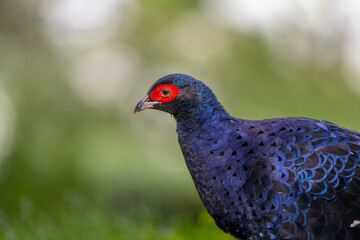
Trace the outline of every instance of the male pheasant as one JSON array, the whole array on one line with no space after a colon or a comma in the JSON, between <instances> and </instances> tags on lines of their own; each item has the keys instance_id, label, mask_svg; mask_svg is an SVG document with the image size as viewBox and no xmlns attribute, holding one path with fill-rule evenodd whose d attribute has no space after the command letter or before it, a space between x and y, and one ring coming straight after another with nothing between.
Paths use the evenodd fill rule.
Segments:
<instances>
[{"instance_id":1,"label":"male pheasant","mask_svg":"<svg viewBox=\"0 0 360 240\"><path fill-rule=\"evenodd\" d=\"M176 119L178 139L184 158L202 202L220 229L240 239L278 239L323 240L333 239L340 240L360 240L360 134L356 132L325 121L299 117L279 118L259 120L246 120L233 117L221 105L209 87L192 77L184 74L172 74L161 78L151 87L145 97L135 107L135 112L150 108L170 113Z\"/></svg>"}]
</instances>

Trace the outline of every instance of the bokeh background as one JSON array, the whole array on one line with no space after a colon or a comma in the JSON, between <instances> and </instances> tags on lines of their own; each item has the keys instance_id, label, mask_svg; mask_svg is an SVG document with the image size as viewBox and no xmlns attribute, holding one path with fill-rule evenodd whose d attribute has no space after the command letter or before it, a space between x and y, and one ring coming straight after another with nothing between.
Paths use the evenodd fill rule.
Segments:
<instances>
[{"instance_id":1,"label":"bokeh background","mask_svg":"<svg viewBox=\"0 0 360 240\"><path fill-rule=\"evenodd\" d=\"M134 116L133 108L154 81L164 75L176 72L187 73L203 81L211 87L229 112L238 117L250 119L291 116L302 116L328 120L360 132L360 3L356 0L329 1L311 0L274 0L270 1L218 0L0 0L0 239L128 239L132 240L233 239L218 229L203 208L184 163L177 141L174 121L165 113L146 111Z\"/></svg>"}]
</instances>

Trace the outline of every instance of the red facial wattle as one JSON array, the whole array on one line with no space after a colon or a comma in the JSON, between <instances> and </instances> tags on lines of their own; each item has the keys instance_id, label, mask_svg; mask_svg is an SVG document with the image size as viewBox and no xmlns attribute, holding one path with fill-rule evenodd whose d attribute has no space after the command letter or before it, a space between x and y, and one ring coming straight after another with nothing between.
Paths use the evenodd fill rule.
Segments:
<instances>
[{"instance_id":1,"label":"red facial wattle","mask_svg":"<svg viewBox=\"0 0 360 240\"><path fill-rule=\"evenodd\" d=\"M156 101L163 102L163 103L168 102L174 99L178 93L179 89L178 87L177 87L172 84L159 84L161 85L156 86L150 94L150 98L152 101ZM167 92L168 91L170 92ZM165 93L167 94L164 94Z\"/></svg>"}]
</instances>

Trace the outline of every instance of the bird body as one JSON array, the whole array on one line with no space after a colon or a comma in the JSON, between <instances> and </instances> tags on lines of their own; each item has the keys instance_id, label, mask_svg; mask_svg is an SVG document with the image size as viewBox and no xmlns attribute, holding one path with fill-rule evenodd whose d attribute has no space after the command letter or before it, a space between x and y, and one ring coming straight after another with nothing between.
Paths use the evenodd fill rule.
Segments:
<instances>
[{"instance_id":1,"label":"bird body","mask_svg":"<svg viewBox=\"0 0 360 240\"><path fill-rule=\"evenodd\" d=\"M344 239L354 240L360 238L360 134L325 121L298 117L257 120L246 120L233 117L220 104L211 90L202 82L184 74L172 74L159 79L150 89L146 97L136 106L135 111L151 108L168 112L174 116L177 124L178 140L188 168L203 204L220 229L242 239L307 239L311 240Z\"/></svg>"}]
</instances>

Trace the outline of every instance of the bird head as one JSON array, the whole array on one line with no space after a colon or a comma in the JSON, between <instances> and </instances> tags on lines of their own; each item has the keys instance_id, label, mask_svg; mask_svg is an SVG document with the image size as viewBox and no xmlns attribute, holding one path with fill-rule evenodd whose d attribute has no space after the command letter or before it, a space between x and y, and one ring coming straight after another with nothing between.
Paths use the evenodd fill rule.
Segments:
<instances>
[{"instance_id":1,"label":"bird head","mask_svg":"<svg viewBox=\"0 0 360 240\"><path fill-rule=\"evenodd\" d=\"M145 97L135 106L134 113L147 109L153 109L167 112L173 115L176 119L183 118L189 119L190 118L199 117L204 118L213 112L215 106L220 105L210 88L200 81L188 75L182 74L171 74L163 77L156 81L150 88Z\"/></svg>"}]
</instances>

